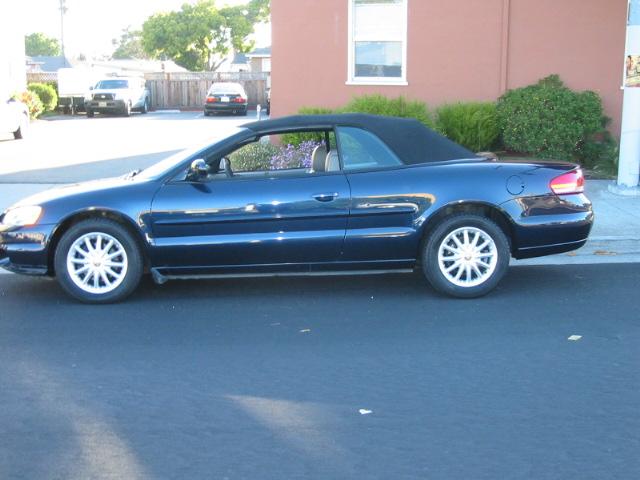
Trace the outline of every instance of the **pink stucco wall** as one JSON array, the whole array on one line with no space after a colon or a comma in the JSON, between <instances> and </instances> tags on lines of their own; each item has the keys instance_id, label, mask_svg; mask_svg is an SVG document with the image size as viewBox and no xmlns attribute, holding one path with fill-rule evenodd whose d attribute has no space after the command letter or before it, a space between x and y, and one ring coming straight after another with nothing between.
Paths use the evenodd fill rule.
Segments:
<instances>
[{"instance_id":1,"label":"pink stucco wall","mask_svg":"<svg viewBox=\"0 0 640 480\"><path fill-rule=\"evenodd\" d=\"M572 89L593 89L602 96L606 112L613 119L611 131L619 135L622 99L621 89L627 0L461 0L457 1L427 0L409 0L407 62L407 86L347 86L348 0L272 0L272 113L277 116L295 113L302 106L340 106L356 94L379 93L390 96L402 95L423 100L432 106L459 100L494 100L507 89L528 85L549 74L558 73Z\"/></svg>"}]
</instances>

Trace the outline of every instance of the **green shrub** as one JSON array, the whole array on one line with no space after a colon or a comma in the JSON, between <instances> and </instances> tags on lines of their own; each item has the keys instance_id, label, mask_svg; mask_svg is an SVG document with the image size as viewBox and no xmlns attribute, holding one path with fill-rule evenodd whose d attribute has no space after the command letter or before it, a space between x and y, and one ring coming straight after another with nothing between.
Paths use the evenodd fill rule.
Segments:
<instances>
[{"instance_id":1,"label":"green shrub","mask_svg":"<svg viewBox=\"0 0 640 480\"><path fill-rule=\"evenodd\" d=\"M240 171L252 171L269 170L271 165L271 159L280 152L280 148L267 142L256 142L247 145L233 152L230 157L231 164L234 169Z\"/></svg>"},{"instance_id":2,"label":"green shrub","mask_svg":"<svg viewBox=\"0 0 640 480\"><path fill-rule=\"evenodd\" d=\"M446 104L439 107L436 112L436 130L450 139L476 152L490 150L495 145L500 133L495 103L483 102L471 102L467 103Z\"/></svg>"},{"instance_id":3,"label":"green shrub","mask_svg":"<svg viewBox=\"0 0 640 480\"><path fill-rule=\"evenodd\" d=\"M44 108L42 103L38 95L31 91L28 90L23 92L14 94L12 97L20 101L26 105L31 119L35 119L43 112Z\"/></svg>"},{"instance_id":4,"label":"green shrub","mask_svg":"<svg viewBox=\"0 0 640 480\"><path fill-rule=\"evenodd\" d=\"M619 155L619 146L617 142L608 131L604 130L603 131L589 139L580 147L580 156L583 165L594 172L609 175L615 175L617 170L617 166Z\"/></svg>"},{"instance_id":5,"label":"green shrub","mask_svg":"<svg viewBox=\"0 0 640 480\"><path fill-rule=\"evenodd\" d=\"M324 135L322 132L313 133L315 132L307 132L305 133L291 133L283 134L281 138L283 143L286 145L292 145L296 147L300 146L303 142L309 142L322 143ZM302 107L298 112L298 114L305 115L321 115L334 113L334 111L330 109L321 107Z\"/></svg>"},{"instance_id":6,"label":"green shrub","mask_svg":"<svg viewBox=\"0 0 640 480\"><path fill-rule=\"evenodd\" d=\"M426 104L423 102L415 100L408 100L401 96L394 98L388 98L382 95L374 94L355 97L344 107L339 112L364 113L397 117L413 118L418 120L427 126L433 127L433 122Z\"/></svg>"},{"instance_id":7,"label":"green shrub","mask_svg":"<svg viewBox=\"0 0 640 480\"><path fill-rule=\"evenodd\" d=\"M55 89L51 85L43 83L32 83L28 85L27 89L32 92L36 94L39 98L42 104L45 111L53 111L57 106L58 101L58 97Z\"/></svg>"},{"instance_id":8,"label":"green shrub","mask_svg":"<svg viewBox=\"0 0 640 480\"><path fill-rule=\"evenodd\" d=\"M552 75L533 85L509 91L499 99L497 107L498 119L504 145L507 149L544 158L564 159L568 160L580 157L580 147L596 132L601 131L603 124L603 112L601 98L592 91L575 92L566 87L557 75Z\"/></svg>"}]
</instances>

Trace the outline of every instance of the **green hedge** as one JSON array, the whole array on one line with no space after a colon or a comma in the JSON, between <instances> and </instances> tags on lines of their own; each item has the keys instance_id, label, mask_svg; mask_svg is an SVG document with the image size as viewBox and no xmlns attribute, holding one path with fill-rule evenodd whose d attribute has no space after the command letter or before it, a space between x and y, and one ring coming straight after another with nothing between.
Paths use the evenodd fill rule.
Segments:
<instances>
[{"instance_id":1,"label":"green hedge","mask_svg":"<svg viewBox=\"0 0 640 480\"><path fill-rule=\"evenodd\" d=\"M471 102L467 103L444 104L436 110L436 130L443 135L475 152L491 150L495 146L500 134L495 103L485 102Z\"/></svg>"},{"instance_id":2,"label":"green hedge","mask_svg":"<svg viewBox=\"0 0 640 480\"><path fill-rule=\"evenodd\" d=\"M12 97L18 100L26 105L31 119L37 118L44 110L43 104L37 94L28 90L23 92L14 94Z\"/></svg>"},{"instance_id":3,"label":"green hedge","mask_svg":"<svg viewBox=\"0 0 640 480\"><path fill-rule=\"evenodd\" d=\"M581 148L588 142L590 137L603 129L605 121L600 97L592 91L575 92L566 87L557 75L552 75L533 85L509 91L499 99L497 106L498 120L505 149L545 158L568 160L581 158Z\"/></svg>"},{"instance_id":4,"label":"green hedge","mask_svg":"<svg viewBox=\"0 0 640 480\"><path fill-rule=\"evenodd\" d=\"M239 171L256 171L269 170L271 165L271 159L280 152L280 148L267 142L256 142L247 145L237 150L231 154L230 158L233 168Z\"/></svg>"},{"instance_id":5,"label":"green hedge","mask_svg":"<svg viewBox=\"0 0 640 480\"><path fill-rule=\"evenodd\" d=\"M377 94L373 95L366 95L353 98L349 103L338 111L344 113L348 112L353 113L364 113L397 117L413 118L418 120L427 126L434 128L434 123L427 106L424 102L413 100L408 100L402 96L394 98L388 98L382 95Z\"/></svg>"},{"instance_id":6,"label":"green hedge","mask_svg":"<svg viewBox=\"0 0 640 480\"><path fill-rule=\"evenodd\" d=\"M317 143L321 143L323 140L323 134L319 132L317 133L290 133L284 134L280 137L284 145L292 145L298 147L302 143L311 141ZM334 113L334 110L321 107L303 107L297 112L302 115L321 115Z\"/></svg>"},{"instance_id":7,"label":"green hedge","mask_svg":"<svg viewBox=\"0 0 640 480\"><path fill-rule=\"evenodd\" d=\"M52 111L56 109L58 101L58 97L56 91L54 87L48 84L42 83L32 83L28 85L27 89L32 92L36 94L39 98L42 104L45 112Z\"/></svg>"},{"instance_id":8,"label":"green hedge","mask_svg":"<svg viewBox=\"0 0 640 480\"><path fill-rule=\"evenodd\" d=\"M577 161L595 170L610 171L615 168L618 152L618 144L606 130L606 122L600 97L592 91L575 92L566 87L557 75L552 75L533 85L509 91L496 102L472 102L441 105L436 111L433 119L426 104L420 101L408 100L403 97L387 98L381 95L367 95L353 98L346 106L334 110L317 107L306 107L299 110L299 114L317 114L354 112L414 118L473 151L483 151L502 148L535 157ZM298 145L304 141L320 139L318 134L289 134L282 136L285 143Z\"/></svg>"}]
</instances>

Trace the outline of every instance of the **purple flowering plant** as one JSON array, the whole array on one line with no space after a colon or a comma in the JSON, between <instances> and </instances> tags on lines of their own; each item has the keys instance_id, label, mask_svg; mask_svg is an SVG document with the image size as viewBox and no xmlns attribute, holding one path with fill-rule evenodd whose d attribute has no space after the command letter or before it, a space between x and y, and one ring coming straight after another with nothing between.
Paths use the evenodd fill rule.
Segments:
<instances>
[{"instance_id":1,"label":"purple flowering plant","mask_svg":"<svg viewBox=\"0 0 640 480\"><path fill-rule=\"evenodd\" d=\"M289 144L285 146L282 146L279 152L271 158L270 165L270 170L276 170L296 168L310 168L312 164L312 156L314 149L321 143L316 141L305 141L296 146Z\"/></svg>"}]
</instances>

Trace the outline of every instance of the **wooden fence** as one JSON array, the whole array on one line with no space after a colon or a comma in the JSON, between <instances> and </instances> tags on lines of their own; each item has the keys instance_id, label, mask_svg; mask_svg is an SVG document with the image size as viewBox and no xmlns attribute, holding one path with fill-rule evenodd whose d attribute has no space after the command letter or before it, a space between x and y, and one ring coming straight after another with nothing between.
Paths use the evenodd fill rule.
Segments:
<instances>
[{"instance_id":1,"label":"wooden fence","mask_svg":"<svg viewBox=\"0 0 640 480\"><path fill-rule=\"evenodd\" d=\"M198 109L203 107L207 91L213 82L232 82L242 84L247 93L249 106L254 108L259 104L266 107L267 89L269 85L269 72L178 72L176 73L148 73L144 75L148 89L150 90L152 109ZM57 81L57 72L27 72L27 83Z\"/></svg>"},{"instance_id":2,"label":"wooden fence","mask_svg":"<svg viewBox=\"0 0 640 480\"><path fill-rule=\"evenodd\" d=\"M152 109L181 108L181 109L202 108L209 88L213 82L233 82L242 84L247 93L250 108L259 104L265 107L267 97L268 73L257 73L247 72L231 73L209 72L181 72L177 73L162 73L144 74L151 94Z\"/></svg>"},{"instance_id":3,"label":"wooden fence","mask_svg":"<svg viewBox=\"0 0 640 480\"><path fill-rule=\"evenodd\" d=\"M57 82L57 76L58 78L57 72L27 72L27 83L38 83L53 82Z\"/></svg>"}]
</instances>

